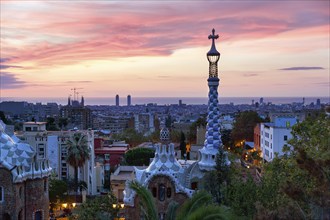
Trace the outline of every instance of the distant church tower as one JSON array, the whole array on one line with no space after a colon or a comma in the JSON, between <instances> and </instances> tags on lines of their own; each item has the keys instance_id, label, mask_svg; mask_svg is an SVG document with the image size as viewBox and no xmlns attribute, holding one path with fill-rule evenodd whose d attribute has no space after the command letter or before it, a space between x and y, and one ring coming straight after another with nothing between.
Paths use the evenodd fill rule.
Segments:
<instances>
[{"instance_id":1,"label":"distant church tower","mask_svg":"<svg viewBox=\"0 0 330 220\"><path fill-rule=\"evenodd\" d=\"M212 35L209 35L208 39L212 39L212 43L210 51L207 54L207 58L209 62L209 73L208 84L209 88L208 101L208 110L206 131L205 138L204 147L200 151L201 157L199 163L200 169L205 170L213 170L216 164L215 160L219 149L222 148L222 144L220 132L219 118L218 99L218 88L219 84L218 71L218 67L217 63L220 57L220 53L216 50L215 41L219 36L215 34L214 28L212 31Z\"/></svg>"},{"instance_id":2,"label":"distant church tower","mask_svg":"<svg viewBox=\"0 0 330 220\"><path fill-rule=\"evenodd\" d=\"M84 107L84 97L82 95L81 102L81 106Z\"/></svg>"}]
</instances>

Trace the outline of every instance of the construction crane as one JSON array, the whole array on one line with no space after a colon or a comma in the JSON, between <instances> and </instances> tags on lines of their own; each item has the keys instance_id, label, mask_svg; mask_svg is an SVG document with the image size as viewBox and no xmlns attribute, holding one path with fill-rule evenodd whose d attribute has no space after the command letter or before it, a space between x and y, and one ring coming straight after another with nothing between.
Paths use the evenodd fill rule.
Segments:
<instances>
[{"instance_id":1,"label":"construction crane","mask_svg":"<svg viewBox=\"0 0 330 220\"><path fill-rule=\"evenodd\" d=\"M80 94L76 91L84 88L79 88L73 87L75 88L70 89L74 91L73 97L74 99L74 101L78 101L78 94Z\"/></svg>"}]
</instances>

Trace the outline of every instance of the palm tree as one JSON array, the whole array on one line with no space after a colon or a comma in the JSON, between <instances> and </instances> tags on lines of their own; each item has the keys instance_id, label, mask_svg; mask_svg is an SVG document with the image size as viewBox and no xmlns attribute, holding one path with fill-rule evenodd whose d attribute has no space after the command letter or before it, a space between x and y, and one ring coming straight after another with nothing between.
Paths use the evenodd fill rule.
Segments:
<instances>
[{"instance_id":1,"label":"palm tree","mask_svg":"<svg viewBox=\"0 0 330 220\"><path fill-rule=\"evenodd\" d=\"M130 188L132 188L137 194L141 200L141 209L143 213L146 218L146 220L155 220L158 218L157 215L157 210L154 199L150 191L142 185L136 181L132 181L130 184Z\"/></svg>"},{"instance_id":2,"label":"palm tree","mask_svg":"<svg viewBox=\"0 0 330 220\"><path fill-rule=\"evenodd\" d=\"M77 197L78 191L78 168L83 166L86 160L88 160L90 156L90 150L87 143L87 139L85 135L82 133L74 133L68 140L66 144L67 144L67 155L66 160L70 165L74 167L74 180L76 197Z\"/></svg>"},{"instance_id":3,"label":"palm tree","mask_svg":"<svg viewBox=\"0 0 330 220\"><path fill-rule=\"evenodd\" d=\"M166 216L166 220L201 220L199 219L212 220L235 219L235 216L232 215L229 210L221 206L213 204L211 195L204 191L198 191L191 198L186 201L179 207L178 203L174 202L171 202L167 210ZM135 181L130 182L130 186L137 194L141 200L141 209L145 216L147 220L154 220L158 219L157 214L157 209L155 205L154 199L150 191L139 183Z\"/></svg>"}]
</instances>

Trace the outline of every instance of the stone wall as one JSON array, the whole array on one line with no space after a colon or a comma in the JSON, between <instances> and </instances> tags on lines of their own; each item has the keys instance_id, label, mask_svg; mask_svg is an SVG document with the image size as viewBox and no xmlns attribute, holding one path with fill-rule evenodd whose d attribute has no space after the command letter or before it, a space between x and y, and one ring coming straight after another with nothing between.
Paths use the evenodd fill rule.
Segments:
<instances>
[{"instance_id":1,"label":"stone wall","mask_svg":"<svg viewBox=\"0 0 330 220\"><path fill-rule=\"evenodd\" d=\"M27 219L35 220L35 213L39 211L42 215L44 220L48 220L49 218L49 207L48 186L48 178L42 178L44 179L39 179L27 180L26 183L26 191L27 195L26 208Z\"/></svg>"},{"instance_id":2,"label":"stone wall","mask_svg":"<svg viewBox=\"0 0 330 220\"><path fill-rule=\"evenodd\" d=\"M11 218L11 220L21 220L25 219L30 220L34 220L35 212L40 211L44 220L49 219L49 209L48 186L48 178L39 179L27 180L21 183L17 183L13 184L12 180L12 176L10 171L4 168L0 168L0 186L4 187L4 201L0 203L0 219L4 218L5 214L8 214ZM44 181L46 181L46 192L44 189Z\"/></svg>"},{"instance_id":3,"label":"stone wall","mask_svg":"<svg viewBox=\"0 0 330 220\"><path fill-rule=\"evenodd\" d=\"M21 207L23 201L24 204L24 198L20 199L17 199L18 195L17 190L18 187L12 183L12 176L10 171L4 168L0 168L0 177L1 175L0 181L0 185L4 190L3 189L4 197L3 195L4 201L0 202L0 219L6 218L5 217L6 213L7 214L12 217L10 218L13 219L17 219L18 215L18 211Z\"/></svg>"}]
</instances>

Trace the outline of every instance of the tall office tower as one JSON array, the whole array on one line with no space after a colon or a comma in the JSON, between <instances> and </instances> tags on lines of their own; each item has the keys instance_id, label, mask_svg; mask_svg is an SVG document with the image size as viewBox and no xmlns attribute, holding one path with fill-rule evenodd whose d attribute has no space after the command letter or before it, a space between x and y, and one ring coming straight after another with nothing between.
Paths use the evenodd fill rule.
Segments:
<instances>
[{"instance_id":1,"label":"tall office tower","mask_svg":"<svg viewBox=\"0 0 330 220\"><path fill-rule=\"evenodd\" d=\"M117 94L115 98L116 100L116 106L119 106L119 95Z\"/></svg>"},{"instance_id":2,"label":"tall office tower","mask_svg":"<svg viewBox=\"0 0 330 220\"><path fill-rule=\"evenodd\" d=\"M131 96L129 94L127 97L127 106L131 106Z\"/></svg>"},{"instance_id":3,"label":"tall office tower","mask_svg":"<svg viewBox=\"0 0 330 220\"><path fill-rule=\"evenodd\" d=\"M219 119L218 98L218 88L219 84L218 71L218 67L217 63L220 57L220 53L216 50L215 41L219 36L215 34L214 28L212 31L212 35L209 35L208 39L212 39L212 43L210 51L207 54L207 58L209 62L209 76L208 80L209 92L208 99L209 97L208 106L208 111L206 131L205 138L204 147L200 150L201 156L199 163L200 169L205 170L211 170L215 168L216 162L216 156L219 150L223 145L221 140ZM227 159L228 166L230 163Z\"/></svg>"}]
</instances>

